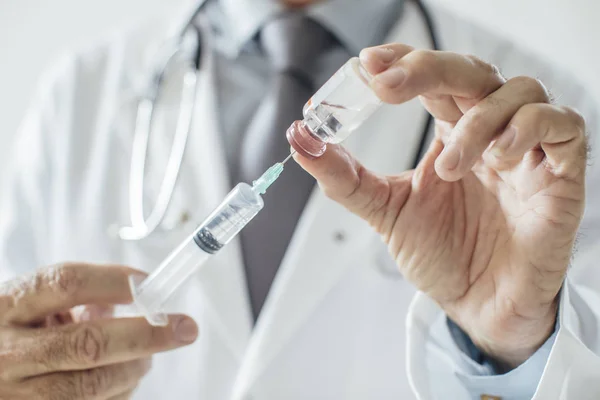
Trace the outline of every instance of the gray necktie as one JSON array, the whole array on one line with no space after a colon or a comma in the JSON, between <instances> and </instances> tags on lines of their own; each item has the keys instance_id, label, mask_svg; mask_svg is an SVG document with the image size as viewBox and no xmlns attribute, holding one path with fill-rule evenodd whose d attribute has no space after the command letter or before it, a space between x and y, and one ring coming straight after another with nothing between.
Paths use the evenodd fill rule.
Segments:
<instances>
[{"instance_id":1,"label":"gray necktie","mask_svg":"<svg viewBox=\"0 0 600 400\"><path fill-rule=\"evenodd\" d=\"M336 39L319 24L298 13L287 13L268 23L262 30L259 37L261 46L275 71L268 93L259 106L242 140L237 168L233 169L234 181L252 182L273 164L284 159L291 151L285 136L286 130L294 120L302 119L302 108L315 90L315 66L320 56L338 45ZM314 186L314 179L300 168L296 163L290 162L282 175L264 196L265 208L241 233L241 241L251 305L256 320L259 314L301 214ZM333 66L333 73L341 64Z\"/></svg>"}]
</instances>

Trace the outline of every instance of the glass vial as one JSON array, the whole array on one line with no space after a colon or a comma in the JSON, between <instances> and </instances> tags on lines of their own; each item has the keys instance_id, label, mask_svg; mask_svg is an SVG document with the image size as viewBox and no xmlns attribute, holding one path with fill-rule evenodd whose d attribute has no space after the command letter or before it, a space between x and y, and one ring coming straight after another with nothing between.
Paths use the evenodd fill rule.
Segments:
<instances>
[{"instance_id":1,"label":"glass vial","mask_svg":"<svg viewBox=\"0 0 600 400\"><path fill-rule=\"evenodd\" d=\"M304 157L311 159L318 158L325 152L327 143L340 143L349 136L381 106L381 101L370 88L369 83L372 77L364 68L357 57L351 59L338 70L309 100L304 107L303 111L304 119L293 123L286 133L288 141L293 148Z\"/></svg>"}]
</instances>

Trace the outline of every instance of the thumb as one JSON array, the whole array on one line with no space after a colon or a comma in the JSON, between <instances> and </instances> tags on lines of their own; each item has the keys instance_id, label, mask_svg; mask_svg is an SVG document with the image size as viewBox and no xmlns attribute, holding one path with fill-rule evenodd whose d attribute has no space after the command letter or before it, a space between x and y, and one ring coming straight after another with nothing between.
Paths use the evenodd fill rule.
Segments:
<instances>
[{"instance_id":1,"label":"thumb","mask_svg":"<svg viewBox=\"0 0 600 400\"><path fill-rule=\"evenodd\" d=\"M293 157L299 165L316 179L319 185L327 196L337 202L375 226L380 227L390 208L401 208L410 192L410 173L396 177L389 177L381 176L367 169L358 161L342 146L329 144L326 151L321 157L310 160L297 153Z\"/></svg>"}]
</instances>

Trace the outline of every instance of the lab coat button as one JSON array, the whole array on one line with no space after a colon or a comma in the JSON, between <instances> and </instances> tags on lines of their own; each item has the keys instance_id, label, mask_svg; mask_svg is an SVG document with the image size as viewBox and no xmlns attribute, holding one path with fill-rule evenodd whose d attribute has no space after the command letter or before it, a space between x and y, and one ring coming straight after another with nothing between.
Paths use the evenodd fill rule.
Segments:
<instances>
[{"instance_id":1,"label":"lab coat button","mask_svg":"<svg viewBox=\"0 0 600 400\"><path fill-rule=\"evenodd\" d=\"M335 233L334 231L333 238L334 242L340 244L346 241L346 236L344 232L340 231L336 231Z\"/></svg>"},{"instance_id":2,"label":"lab coat button","mask_svg":"<svg viewBox=\"0 0 600 400\"><path fill-rule=\"evenodd\" d=\"M179 219L180 224L184 225L185 224L190 221L191 217L189 212L187 211L183 211L180 216Z\"/></svg>"},{"instance_id":3,"label":"lab coat button","mask_svg":"<svg viewBox=\"0 0 600 400\"><path fill-rule=\"evenodd\" d=\"M481 396L481 400L502 400L502 398L497 396L488 395L486 394L482 394Z\"/></svg>"}]
</instances>

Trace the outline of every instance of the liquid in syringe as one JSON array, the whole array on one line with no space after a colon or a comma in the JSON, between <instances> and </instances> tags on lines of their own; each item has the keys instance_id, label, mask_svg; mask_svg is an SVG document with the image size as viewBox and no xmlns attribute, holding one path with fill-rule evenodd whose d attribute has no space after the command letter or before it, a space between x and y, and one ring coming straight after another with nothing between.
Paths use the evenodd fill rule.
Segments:
<instances>
[{"instance_id":1,"label":"liquid in syringe","mask_svg":"<svg viewBox=\"0 0 600 400\"><path fill-rule=\"evenodd\" d=\"M137 314L141 313L153 325L161 326L168 324L168 319L164 312L164 305L183 283L214 255L232 240L265 206L261 196L283 171L284 163L291 159L291 154L282 162L276 164L268 170L251 186L245 183L240 183L228 194L224 200L187 239L168 256L151 275L145 278L133 274L130 278L130 285L134 304Z\"/></svg>"}]
</instances>

